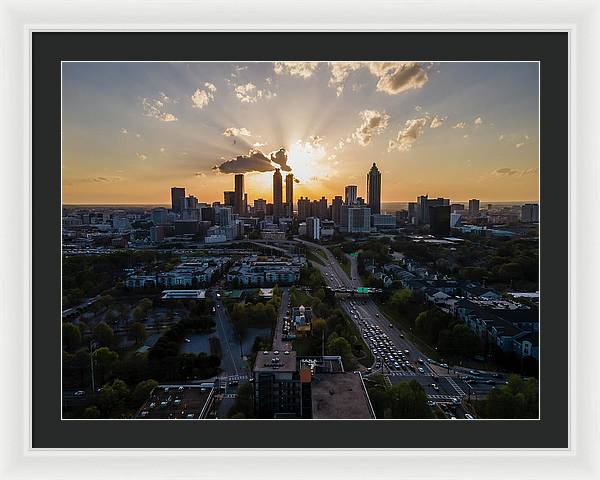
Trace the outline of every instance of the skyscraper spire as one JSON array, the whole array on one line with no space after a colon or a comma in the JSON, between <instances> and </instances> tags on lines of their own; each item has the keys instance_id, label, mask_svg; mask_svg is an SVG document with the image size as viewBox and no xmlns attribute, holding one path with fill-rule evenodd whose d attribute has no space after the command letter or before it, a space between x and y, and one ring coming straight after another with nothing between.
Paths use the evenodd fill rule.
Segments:
<instances>
[{"instance_id":1,"label":"skyscraper spire","mask_svg":"<svg viewBox=\"0 0 600 480\"><path fill-rule=\"evenodd\" d=\"M379 214L381 211L381 174L377 167L374 161L370 170L367 175L367 200L368 204L371 209L371 214Z\"/></svg>"}]
</instances>

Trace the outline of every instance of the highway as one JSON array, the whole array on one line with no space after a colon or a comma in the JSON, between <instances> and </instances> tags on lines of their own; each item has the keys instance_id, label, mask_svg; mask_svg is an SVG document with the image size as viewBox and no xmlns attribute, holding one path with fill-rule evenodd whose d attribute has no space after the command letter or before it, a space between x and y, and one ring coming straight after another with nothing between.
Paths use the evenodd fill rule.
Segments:
<instances>
[{"instance_id":1,"label":"highway","mask_svg":"<svg viewBox=\"0 0 600 480\"><path fill-rule=\"evenodd\" d=\"M444 414L448 417L464 418L465 410L460 406L461 400L468 397L470 388L466 382L460 379L460 375L452 376L439 367L432 367L423 353L397 328L390 322L371 299L362 297L340 298L340 305L353 321L376 359L375 363L364 373L365 377L377 373L384 373L392 384L409 381L414 379L422 385L430 401L450 409ZM327 284L334 288L356 288L361 286L356 257L349 257L351 261L351 277L350 279L328 248L300 239L295 240L315 250L319 250L325 254L324 265L312 261L313 266L320 270ZM477 390L477 395L487 393L492 386L484 384L488 391Z\"/></svg>"},{"instance_id":2,"label":"highway","mask_svg":"<svg viewBox=\"0 0 600 480\"><path fill-rule=\"evenodd\" d=\"M292 342L283 340L283 329L284 323L289 307L289 290L286 288L282 288L281 303L273 338L273 351L288 351L292 350Z\"/></svg>"}]
</instances>

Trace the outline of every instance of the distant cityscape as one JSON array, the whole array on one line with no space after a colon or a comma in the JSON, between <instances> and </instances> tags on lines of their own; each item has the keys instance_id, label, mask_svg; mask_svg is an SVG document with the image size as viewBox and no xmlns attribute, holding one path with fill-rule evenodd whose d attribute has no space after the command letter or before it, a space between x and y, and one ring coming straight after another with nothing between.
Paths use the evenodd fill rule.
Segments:
<instances>
[{"instance_id":1,"label":"distant cityscape","mask_svg":"<svg viewBox=\"0 0 600 480\"><path fill-rule=\"evenodd\" d=\"M537 416L537 380L522 381L522 376L537 377L539 317L538 308L537 267L538 203L482 205L478 198L464 203L422 195L392 213L381 210L382 175L375 162L366 174L365 198L358 195L358 185L346 185L343 194L330 199L294 198L294 174L274 170L271 202L259 197L249 202L243 174L234 174L233 190L223 192L223 202L201 203L183 187L171 187L171 207L63 207L64 306L63 315L63 409L65 417L161 419L274 418L332 419L421 418L528 418ZM512 382L527 390L528 404L517 411L496 393ZM411 402L397 399L411 391Z\"/></svg>"}]
</instances>

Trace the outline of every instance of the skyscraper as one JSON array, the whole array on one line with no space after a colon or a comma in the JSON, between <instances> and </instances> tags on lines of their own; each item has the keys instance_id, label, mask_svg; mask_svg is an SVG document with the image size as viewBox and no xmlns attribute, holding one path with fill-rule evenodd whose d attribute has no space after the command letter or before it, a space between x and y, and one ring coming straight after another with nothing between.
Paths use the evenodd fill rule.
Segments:
<instances>
[{"instance_id":1,"label":"skyscraper","mask_svg":"<svg viewBox=\"0 0 600 480\"><path fill-rule=\"evenodd\" d=\"M449 205L435 205L429 207L429 214L430 234L437 236L448 236L450 233L450 220L451 214Z\"/></svg>"},{"instance_id":2,"label":"skyscraper","mask_svg":"<svg viewBox=\"0 0 600 480\"><path fill-rule=\"evenodd\" d=\"M470 199L468 205L469 215L473 217L478 216L480 208L480 200L476 199Z\"/></svg>"},{"instance_id":3,"label":"skyscraper","mask_svg":"<svg viewBox=\"0 0 600 480\"><path fill-rule=\"evenodd\" d=\"M311 211L311 203L309 199L307 198L301 197L298 201L298 213L299 221L304 221L309 217L311 216L310 209Z\"/></svg>"},{"instance_id":4,"label":"skyscraper","mask_svg":"<svg viewBox=\"0 0 600 480\"><path fill-rule=\"evenodd\" d=\"M357 194L357 186L355 185L349 185L345 187L345 204L348 205L352 205L356 204Z\"/></svg>"},{"instance_id":5,"label":"skyscraper","mask_svg":"<svg viewBox=\"0 0 600 480\"><path fill-rule=\"evenodd\" d=\"M236 174L234 178L234 190L235 192L233 208L234 206L234 213L241 215L243 212L244 183L244 174Z\"/></svg>"},{"instance_id":6,"label":"skyscraper","mask_svg":"<svg viewBox=\"0 0 600 480\"><path fill-rule=\"evenodd\" d=\"M328 205L327 200L324 196L319 200L318 207L318 212L315 212L316 216L321 220L328 219Z\"/></svg>"},{"instance_id":7,"label":"skyscraper","mask_svg":"<svg viewBox=\"0 0 600 480\"><path fill-rule=\"evenodd\" d=\"M235 192L233 191L224 191L224 205L233 207L235 202Z\"/></svg>"},{"instance_id":8,"label":"skyscraper","mask_svg":"<svg viewBox=\"0 0 600 480\"><path fill-rule=\"evenodd\" d=\"M279 168L277 168L273 175L273 220L276 222L283 214L282 189L282 176Z\"/></svg>"},{"instance_id":9,"label":"skyscraper","mask_svg":"<svg viewBox=\"0 0 600 480\"><path fill-rule=\"evenodd\" d=\"M341 220L341 207L343 204L343 200L341 196L335 196L333 200L332 199L331 210L331 217L335 224L335 225L339 225Z\"/></svg>"},{"instance_id":10,"label":"skyscraper","mask_svg":"<svg viewBox=\"0 0 600 480\"><path fill-rule=\"evenodd\" d=\"M293 217L294 205L293 191L294 183L294 177L292 173L287 173L285 180L286 202L286 214Z\"/></svg>"},{"instance_id":11,"label":"skyscraper","mask_svg":"<svg viewBox=\"0 0 600 480\"><path fill-rule=\"evenodd\" d=\"M538 204L525 204L521 206L521 222L528 223L539 222L539 208Z\"/></svg>"},{"instance_id":12,"label":"skyscraper","mask_svg":"<svg viewBox=\"0 0 600 480\"><path fill-rule=\"evenodd\" d=\"M372 214L379 214L381 210L381 174L376 165L376 163L373 163L371 168L367 175L367 202Z\"/></svg>"},{"instance_id":13,"label":"skyscraper","mask_svg":"<svg viewBox=\"0 0 600 480\"><path fill-rule=\"evenodd\" d=\"M185 197L185 188L181 187L172 187L171 189L172 211L179 213L183 210L183 200Z\"/></svg>"}]
</instances>

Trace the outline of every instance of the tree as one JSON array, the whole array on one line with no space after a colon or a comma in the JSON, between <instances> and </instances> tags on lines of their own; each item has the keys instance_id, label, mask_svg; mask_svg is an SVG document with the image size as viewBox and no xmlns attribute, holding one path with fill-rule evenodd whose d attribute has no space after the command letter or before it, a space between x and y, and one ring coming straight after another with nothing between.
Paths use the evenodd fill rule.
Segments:
<instances>
[{"instance_id":1,"label":"tree","mask_svg":"<svg viewBox=\"0 0 600 480\"><path fill-rule=\"evenodd\" d=\"M107 347L111 346L114 339L114 334L112 328L104 322L100 322L94 329L94 337L98 343L99 343L103 346Z\"/></svg>"},{"instance_id":2,"label":"tree","mask_svg":"<svg viewBox=\"0 0 600 480\"><path fill-rule=\"evenodd\" d=\"M135 322L130 326L129 331L129 338L133 339L137 345L142 345L147 337L147 333L145 325L139 322Z\"/></svg>"},{"instance_id":3,"label":"tree","mask_svg":"<svg viewBox=\"0 0 600 480\"><path fill-rule=\"evenodd\" d=\"M478 267L466 267L461 270L461 275L463 279L481 282L488 274L488 270L484 268Z\"/></svg>"},{"instance_id":4,"label":"tree","mask_svg":"<svg viewBox=\"0 0 600 480\"><path fill-rule=\"evenodd\" d=\"M345 369L350 369L353 365L353 359L351 347L350 343L343 337L341 337L334 333L329 338L327 342L327 350L328 354L333 355L339 355L341 358Z\"/></svg>"},{"instance_id":5,"label":"tree","mask_svg":"<svg viewBox=\"0 0 600 480\"><path fill-rule=\"evenodd\" d=\"M412 299L413 298L412 294L410 290L406 288L401 288L403 289L398 290L391 296L390 301L391 304L394 309L403 312L405 311L407 306Z\"/></svg>"},{"instance_id":6,"label":"tree","mask_svg":"<svg viewBox=\"0 0 600 480\"><path fill-rule=\"evenodd\" d=\"M116 362L118 361L119 357L117 353L111 350L106 347L101 347L94 351L93 354L94 361L97 368L97 370L100 375L101 382L99 383L104 383L105 376L109 373Z\"/></svg>"},{"instance_id":7,"label":"tree","mask_svg":"<svg viewBox=\"0 0 600 480\"><path fill-rule=\"evenodd\" d=\"M68 351L74 351L80 346L81 342L81 333L79 327L69 322L65 322L67 323L63 323L63 348Z\"/></svg>"},{"instance_id":8,"label":"tree","mask_svg":"<svg viewBox=\"0 0 600 480\"><path fill-rule=\"evenodd\" d=\"M131 404L136 408L140 406L149 396L152 391L158 386L158 382L153 379L150 379L139 382L134 389L131 396Z\"/></svg>"},{"instance_id":9,"label":"tree","mask_svg":"<svg viewBox=\"0 0 600 480\"><path fill-rule=\"evenodd\" d=\"M312 331L315 334L319 335L327 329L327 322L322 318L315 318L315 319L311 321L311 325Z\"/></svg>"},{"instance_id":10,"label":"tree","mask_svg":"<svg viewBox=\"0 0 600 480\"><path fill-rule=\"evenodd\" d=\"M143 298L138 304L138 306L142 309L145 314L149 312L152 308L153 307L153 303L151 299L149 298Z\"/></svg>"},{"instance_id":11,"label":"tree","mask_svg":"<svg viewBox=\"0 0 600 480\"><path fill-rule=\"evenodd\" d=\"M251 383L242 383L238 389L236 400L229 413L230 418L250 418L254 417L254 391Z\"/></svg>"},{"instance_id":12,"label":"tree","mask_svg":"<svg viewBox=\"0 0 600 480\"><path fill-rule=\"evenodd\" d=\"M88 419L95 419L100 418L100 411L97 406L93 405L91 405L84 410L83 414L83 418Z\"/></svg>"},{"instance_id":13,"label":"tree","mask_svg":"<svg viewBox=\"0 0 600 480\"><path fill-rule=\"evenodd\" d=\"M138 323L142 321L145 317L146 315L143 309L138 304L131 312L134 322Z\"/></svg>"}]
</instances>

